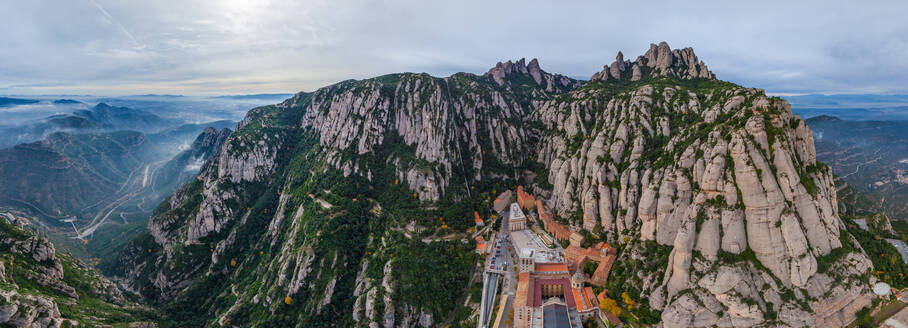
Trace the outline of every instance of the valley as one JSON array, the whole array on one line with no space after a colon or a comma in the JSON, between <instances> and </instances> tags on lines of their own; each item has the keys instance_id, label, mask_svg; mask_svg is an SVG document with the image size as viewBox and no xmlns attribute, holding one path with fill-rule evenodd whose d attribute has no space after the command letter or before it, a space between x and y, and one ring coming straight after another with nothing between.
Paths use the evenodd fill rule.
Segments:
<instances>
[{"instance_id":1,"label":"valley","mask_svg":"<svg viewBox=\"0 0 908 328\"><path fill-rule=\"evenodd\" d=\"M905 156L908 146L907 121L844 120L831 116L817 116L806 120L815 135L818 159L830 165L840 181L840 187L846 183L863 194L865 209L886 214L893 220L908 220L908 180L904 176L908 166Z\"/></svg>"}]
</instances>

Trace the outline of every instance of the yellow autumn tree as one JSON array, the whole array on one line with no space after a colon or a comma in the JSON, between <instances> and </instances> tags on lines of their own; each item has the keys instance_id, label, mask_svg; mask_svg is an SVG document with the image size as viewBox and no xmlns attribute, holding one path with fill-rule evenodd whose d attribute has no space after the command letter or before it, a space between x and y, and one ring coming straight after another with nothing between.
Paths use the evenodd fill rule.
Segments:
<instances>
[{"instance_id":1,"label":"yellow autumn tree","mask_svg":"<svg viewBox=\"0 0 908 328\"><path fill-rule=\"evenodd\" d=\"M616 316L620 316L622 312L622 309L620 308L615 300L609 298L605 298L600 304L600 308L605 311L609 312Z\"/></svg>"},{"instance_id":2,"label":"yellow autumn tree","mask_svg":"<svg viewBox=\"0 0 908 328\"><path fill-rule=\"evenodd\" d=\"M621 296L628 309L630 309L636 306L637 304L637 302L628 296L627 292L622 292Z\"/></svg>"},{"instance_id":3,"label":"yellow autumn tree","mask_svg":"<svg viewBox=\"0 0 908 328\"><path fill-rule=\"evenodd\" d=\"M292 304L292 298L290 296L286 296L284 299L284 303L288 305Z\"/></svg>"}]
</instances>

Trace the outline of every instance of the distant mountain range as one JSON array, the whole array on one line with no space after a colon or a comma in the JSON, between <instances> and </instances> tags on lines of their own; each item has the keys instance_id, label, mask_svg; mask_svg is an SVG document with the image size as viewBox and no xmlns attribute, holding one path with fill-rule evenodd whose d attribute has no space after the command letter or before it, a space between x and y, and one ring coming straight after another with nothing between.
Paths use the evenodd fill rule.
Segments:
<instances>
[{"instance_id":1,"label":"distant mountain range","mask_svg":"<svg viewBox=\"0 0 908 328\"><path fill-rule=\"evenodd\" d=\"M4 97L0 97L0 108L5 107L9 107L28 104L38 103L39 101L38 100L24 99L10 98Z\"/></svg>"},{"instance_id":2,"label":"distant mountain range","mask_svg":"<svg viewBox=\"0 0 908 328\"><path fill-rule=\"evenodd\" d=\"M807 118L822 115L829 115L848 120L908 120L908 95L888 95L863 94L859 95L812 95L784 96L791 104L793 112Z\"/></svg>"},{"instance_id":3,"label":"distant mountain range","mask_svg":"<svg viewBox=\"0 0 908 328\"><path fill-rule=\"evenodd\" d=\"M280 101L289 98L294 95L290 93L273 93L271 94L259 94L237 95L228 95L212 97L212 98L219 99L246 100L276 100Z\"/></svg>"},{"instance_id":4,"label":"distant mountain range","mask_svg":"<svg viewBox=\"0 0 908 328\"><path fill-rule=\"evenodd\" d=\"M146 133L154 133L182 123L178 120L164 118L146 111L122 107L116 107L102 103L86 110L77 110L71 113L53 115L39 121L15 126L0 127L0 148L8 147L16 144L40 140L51 133L59 131L80 132L102 132L107 131L130 130ZM74 103L74 100L61 100L67 103Z\"/></svg>"}]
</instances>

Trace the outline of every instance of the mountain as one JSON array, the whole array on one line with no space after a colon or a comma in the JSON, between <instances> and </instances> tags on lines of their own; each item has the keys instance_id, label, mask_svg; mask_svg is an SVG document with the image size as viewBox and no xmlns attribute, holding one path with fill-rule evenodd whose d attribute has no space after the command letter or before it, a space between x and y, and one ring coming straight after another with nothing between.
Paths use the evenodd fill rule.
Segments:
<instances>
[{"instance_id":1,"label":"mountain","mask_svg":"<svg viewBox=\"0 0 908 328\"><path fill-rule=\"evenodd\" d=\"M152 180L151 188L166 193L161 195L162 197L167 196L188 180L196 176L204 163L208 158L217 153L221 146L230 134L232 130L225 128L218 129L213 127L205 127L203 132L195 139L189 148L179 153L154 172L154 177Z\"/></svg>"},{"instance_id":2,"label":"mountain","mask_svg":"<svg viewBox=\"0 0 908 328\"><path fill-rule=\"evenodd\" d=\"M137 235L141 233L147 223L146 219L153 209L152 207L167 197L180 186L197 175L204 161L216 153L231 132L228 128L217 129L212 127L206 127L197 137L190 146L162 164L150 164L147 177L136 181L141 183L136 191L118 209L118 215L125 220L112 220L94 230L90 239L83 246L88 256L100 259L99 268L106 270L116 267L117 253L121 249Z\"/></svg>"},{"instance_id":3,"label":"mountain","mask_svg":"<svg viewBox=\"0 0 908 328\"><path fill-rule=\"evenodd\" d=\"M608 296L625 310L624 319L669 327L744 326L843 326L872 301L873 265L839 215L831 168L817 161L812 132L783 99L717 79L689 48L672 50L664 41L631 62L618 53L616 60L585 82L542 71L537 60L499 63L483 75L460 73L444 78L408 73L345 81L250 111L197 176L160 204L149 220L148 231L124 250L114 274L160 306L169 319L183 326L221 325L251 327L296 326L470 326L477 298L475 242L469 232L474 211L488 213L489 201L503 191L525 184L560 221L583 232L587 241L616 245L619 254L607 282Z\"/></svg>"},{"instance_id":4,"label":"mountain","mask_svg":"<svg viewBox=\"0 0 908 328\"><path fill-rule=\"evenodd\" d=\"M0 108L17 106L21 105L34 104L39 102L38 100L24 99L12 98L4 97L0 97Z\"/></svg>"},{"instance_id":5,"label":"mountain","mask_svg":"<svg viewBox=\"0 0 908 328\"><path fill-rule=\"evenodd\" d=\"M60 132L49 135L44 141L20 145L0 151L0 180L4 181L0 186L3 204L17 206L24 206L50 217L59 217L65 214L74 215L96 205L114 195L139 167L150 161L154 155L153 147L146 137L138 132L122 131L96 135L64 133Z\"/></svg>"},{"instance_id":6,"label":"mountain","mask_svg":"<svg viewBox=\"0 0 908 328\"><path fill-rule=\"evenodd\" d=\"M163 118L151 113L141 110L110 106L103 102L91 108L84 110L79 110L66 114L56 114L35 122L12 126L0 127L0 149L18 144L40 140L55 132L97 133L124 130L129 130L147 133L153 133L181 124L176 120Z\"/></svg>"},{"instance_id":7,"label":"mountain","mask_svg":"<svg viewBox=\"0 0 908 328\"><path fill-rule=\"evenodd\" d=\"M831 166L834 174L868 198L876 199L868 203L875 205L871 210L885 214L894 220L908 220L908 155L908 121L859 121L835 119L824 117L813 117L806 121L815 135L817 154L817 158Z\"/></svg>"},{"instance_id":8,"label":"mountain","mask_svg":"<svg viewBox=\"0 0 908 328\"><path fill-rule=\"evenodd\" d=\"M806 120L809 124L813 122L836 122L841 121L841 119L835 116L827 115L821 115L813 117L812 117Z\"/></svg>"},{"instance_id":9,"label":"mountain","mask_svg":"<svg viewBox=\"0 0 908 328\"><path fill-rule=\"evenodd\" d=\"M172 150L177 149L181 151L192 147L191 143L195 140L208 128L212 128L216 130L231 129L236 125L236 122L227 120L221 120L217 121L194 124L186 124L166 129L157 133L147 135L159 148Z\"/></svg>"},{"instance_id":10,"label":"mountain","mask_svg":"<svg viewBox=\"0 0 908 328\"><path fill-rule=\"evenodd\" d=\"M4 205L32 210L35 215L48 219L43 223L67 229L74 225L79 229L104 221L110 217L118 218L125 222L129 219L144 221L155 205L199 170L190 166L196 161L202 161L215 152L211 149L230 132L223 126L233 126L229 121L211 123L223 130L219 131L202 124L191 124L169 129L157 134L146 135L136 131L123 131L95 134L78 134L57 132L38 142L20 145L0 151L0 194L0 200ZM59 220L78 217L72 225Z\"/></svg>"},{"instance_id":11,"label":"mountain","mask_svg":"<svg viewBox=\"0 0 908 328\"><path fill-rule=\"evenodd\" d=\"M155 316L152 309L131 301L117 286L80 261L65 253L57 252L53 244L30 231L11 224L5 216L0 221L0 286L0 325L14 327L60 327L87 326L91 327L119 325L134 327L154 327L151 322Z\"/></svg>"},{"instance_id":12,"label":"mountain","mask_svg":"<svg viewBox=\"0 0 908 328\"><path fill-rule=\"evenodd\" d=\"M794 112L808 118L821 115L837 116L843 119L852 120L908 120L908 95L851 94L833 95L815 95L784 96L783 98L791 102Z\"/></svg>"},{"instance_id":13,"label":"mountain","mask_svg":"<svg viewBox=\"0 0 908 328\"><path fill-rule=\"evenodd\" d=\"M92 123L103 129L132 130L144 132L156 132L160 130L171 126L176 125L176 121L162 118L154 114L145 111L132 109L125 107L117 107L108 105L104 103L100 103L89 110L82 110L76 111L69 116L73 117L80 118Z\"/></svg>"}]
</instances>

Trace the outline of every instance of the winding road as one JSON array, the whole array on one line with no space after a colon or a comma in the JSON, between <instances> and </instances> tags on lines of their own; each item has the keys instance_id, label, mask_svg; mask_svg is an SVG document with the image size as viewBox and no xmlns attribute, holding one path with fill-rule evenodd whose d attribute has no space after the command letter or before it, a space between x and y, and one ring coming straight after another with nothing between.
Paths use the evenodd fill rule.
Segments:
<instances>
[{"instance_id":1,"label":"winding road","mask_svg":"<svg viewBox=\"0 0 908 328\"><path fill-rule=\"evenodd\" d=\"M854 171L845 175L841 176L842 180L854 174L858 173L861 167L861 166L872 163L878 161L883 158L881 157L883 156L878 156L877 158L869 161L857 164Z\"/></svg>"},{"instance_id":2,"label":"winding road","mask_svg":"<svg viewBox=\"0 0 908 328\"><path fill-rule=\"evenodd\" d=\"M142 194L149 186L153 186L154 178L156 171L168 160L164 160L152 163L139 168L130 175L130 177L121 188L121 192L130 184L138 187L128 192L103 208L98 213L92 220L87 227L80 232L76 230L76 238L83 239L92 235L99 227L103 225L110 216L121 206L135 197ZM141 178L135 175L139 170L143 171ZM120 218L126 221L121 212Z\"/></svg>"}]
</instances>

